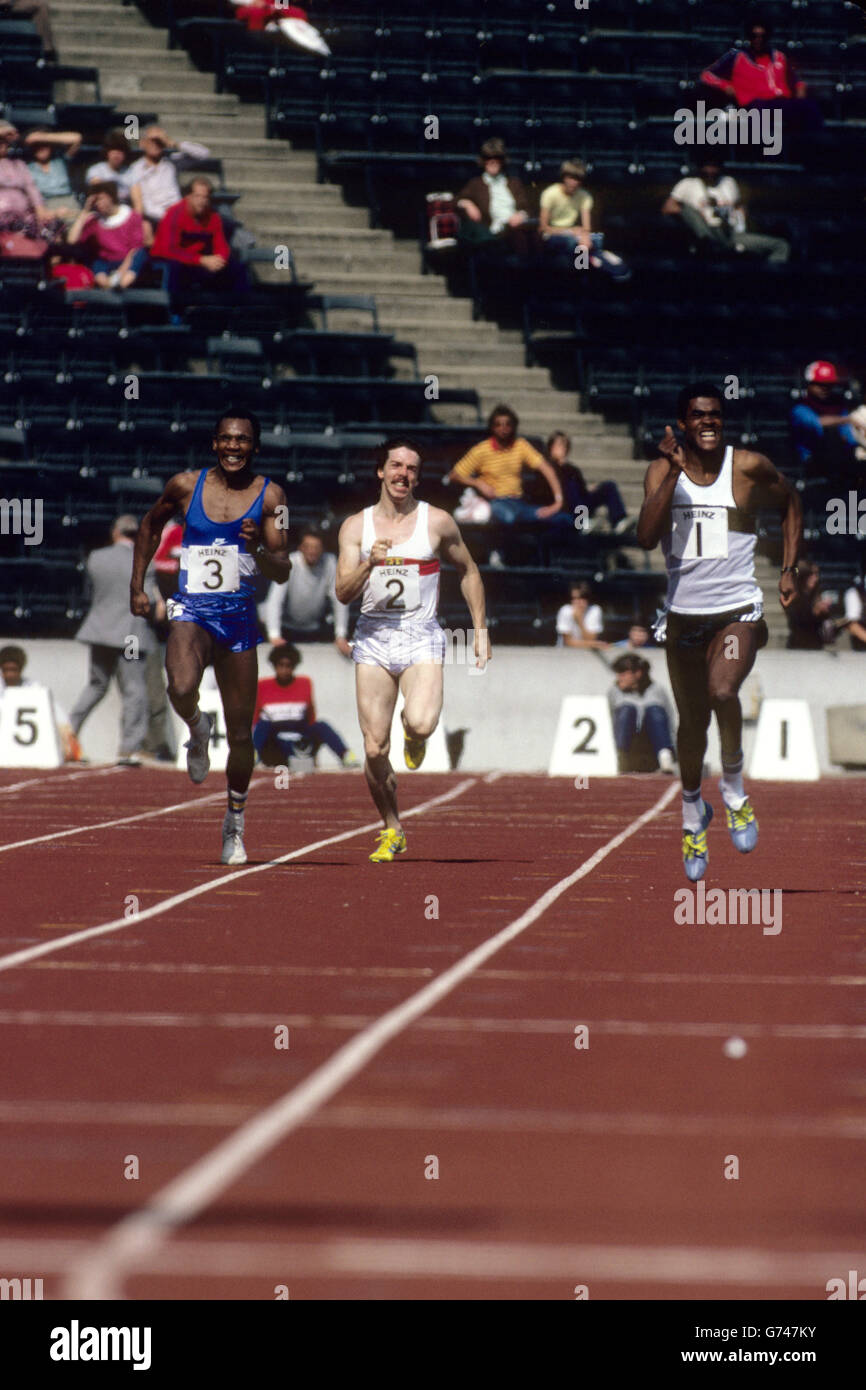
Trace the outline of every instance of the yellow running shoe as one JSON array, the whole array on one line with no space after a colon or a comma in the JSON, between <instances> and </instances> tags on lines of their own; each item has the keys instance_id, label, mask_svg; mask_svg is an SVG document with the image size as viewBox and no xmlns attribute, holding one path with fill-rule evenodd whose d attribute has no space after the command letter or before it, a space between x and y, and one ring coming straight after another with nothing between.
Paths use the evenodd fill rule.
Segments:
<instances>
[{"instance_id":1,"label":"yellow running shoe","mask_svg":"<svg viewBox=\"0 0 866 1390\"><path fill-rule=\"evenodd\" d=\"M426 751L426 740L418 738L414 739L409 736L404 720L404 758L406 766L411 770L417 770L423 763Z\"/></svg>"},{"instance_id":2,"label":"yellow running shoe","mask_svg":"<svg viewBox=\"0 0 866 1390\"><path fill-rule=\"evenodd\" d=\"M407 845L404 833L400 830L386 828L378 833L379 846L369 857L371 862L392 862L396 855L406 851Z\"/></svg>"}]
</instances>

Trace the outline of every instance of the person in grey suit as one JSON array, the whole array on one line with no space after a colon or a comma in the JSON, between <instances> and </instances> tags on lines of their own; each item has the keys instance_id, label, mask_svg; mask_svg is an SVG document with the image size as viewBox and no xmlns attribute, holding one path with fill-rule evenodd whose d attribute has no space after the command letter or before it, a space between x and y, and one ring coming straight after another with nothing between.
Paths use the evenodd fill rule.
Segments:
<instances>
[{"instance_id":1,"label":"person in grey suit","mask_svg":"<svg viewBox=\"0 0 866 1390\"><path fill-rule=\"evenodd\" d=\"M132 616L129 610L129 591L135 538L139 529L136 518L127 514L117 518L112 527L111 545L92 551L87 563L87 573L92 592L90 610L75 639L90 646L90 678L71 712L70 723L76 736L89 713L103 700L113 675L117 677L122 703L119 762L134 766L148 730L149 710L146 677L146 657L156 647L156 638L146 619ZM162 602L154 581L151 596L157 612Z\"/></svg>"}]
</instances>

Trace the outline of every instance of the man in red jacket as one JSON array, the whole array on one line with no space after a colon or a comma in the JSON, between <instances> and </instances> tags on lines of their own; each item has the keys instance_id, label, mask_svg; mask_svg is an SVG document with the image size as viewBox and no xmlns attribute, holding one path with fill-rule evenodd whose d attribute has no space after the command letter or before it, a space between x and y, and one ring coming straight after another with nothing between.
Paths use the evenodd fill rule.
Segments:
<instances>
[{"instance_id":1,"label":"man in red jacket","mask_svg":"<svg viewBox=\"0 0 866 1390\"><path fill-rule=\"evenodd\" d=\"M241 292L248 288L248 281L244 267L233 261L220 216L213 208L211 201L213 186L208 178L197 176L192 180L185 196L166 211L158 226L151 249L151 258L165 263L165 287L173 299L198 286Z\"/></svg>"}]
</instances>

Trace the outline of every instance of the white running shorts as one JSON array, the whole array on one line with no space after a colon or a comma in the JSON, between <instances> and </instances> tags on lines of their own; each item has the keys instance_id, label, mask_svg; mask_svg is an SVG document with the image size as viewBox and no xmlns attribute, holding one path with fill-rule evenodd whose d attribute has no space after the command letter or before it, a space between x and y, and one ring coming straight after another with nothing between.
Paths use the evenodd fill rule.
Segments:
<instances>
[{"instance_id":1,"label":"white running shorts","mask_svg":"<svg viewBox=\"0 0 866 1390\"><path fill-rule=\"evenodd\" d=\"M355 632L352 654L355 663L380 666L396 677L409 667L425 663L444 664L446 645L444 630L436 623L415 624L401 628L396 625L366 622L362 619L358 622Z\"/></svg>"}]
</instances>

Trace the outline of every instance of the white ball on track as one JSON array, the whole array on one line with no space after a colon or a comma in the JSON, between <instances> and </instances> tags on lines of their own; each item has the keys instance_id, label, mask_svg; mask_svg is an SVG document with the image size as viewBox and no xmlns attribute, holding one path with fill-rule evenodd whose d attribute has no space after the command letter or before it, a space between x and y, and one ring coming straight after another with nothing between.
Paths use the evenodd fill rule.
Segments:
<instances>
[{"instance_id":1,"label":"white ball on track","mask_svg":"<svg viewBox=\"0 0 866 1390\"><path fill-rule=\"evenodd\" d=\"M748 1053L748 1046L744 1039L735 1036L727 1039L723 1046L723 1052L726 1057L733 1059L741 1059Z\"/></svg>"}]
</instances>

